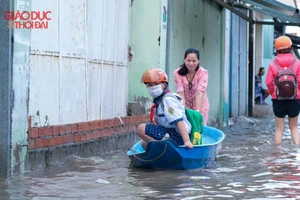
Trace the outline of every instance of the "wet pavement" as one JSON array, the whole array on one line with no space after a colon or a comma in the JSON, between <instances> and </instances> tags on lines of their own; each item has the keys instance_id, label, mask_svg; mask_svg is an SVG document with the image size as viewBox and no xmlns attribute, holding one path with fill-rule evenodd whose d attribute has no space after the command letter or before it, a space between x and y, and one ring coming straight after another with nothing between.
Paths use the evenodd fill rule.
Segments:
<instances>
[{"instance_id":1,"label":"wet pavement","mask_svg":"<svg viewBox=\"0 0 300 200\"><path fill-rule=\"evenodd\" d=\"M226 136L222 144L222 148L212 166L202 169L191 170L155 171L132 168L129 159L123 151L112 152L104 156L87 158L71 157L57 169L45 172L33 172L25 175L12 178L5 182L1 181L0 199L21 200L25 199L38 200L53 200L70 199L74 200L89 199L112 199L116 200L137 199L181 199L185 200L200 199L300 199L300 147L293 145L289 130L285 129L283 144L279 147L273 146L273 133L275 125L275 121L272 115L256 118L241 117L231 120L231 125L223 130Z\"/></svg>"}]
</instances>

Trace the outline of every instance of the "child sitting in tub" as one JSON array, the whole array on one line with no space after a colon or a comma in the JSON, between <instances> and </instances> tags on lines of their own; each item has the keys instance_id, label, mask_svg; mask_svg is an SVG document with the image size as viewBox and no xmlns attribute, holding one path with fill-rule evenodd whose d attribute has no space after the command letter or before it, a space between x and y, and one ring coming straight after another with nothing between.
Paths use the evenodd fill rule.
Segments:
<instances>
[{"instance_id":1,"label":"child sitting in tub","mask_svg":"<svg viewBox=\"0 0 300 200\"><path fill-rule=\"evenodd\" d=\"M143 140L142 143L143 148L146 149L147 143L154 140L162 140L166 134L179 145L184 145L188 148L193 148L193 144L191 143L189 135L191 131L191 125L187 119L184 106L177 98L172 97L170 91L167 89L168 85L168 78L166 74L163 70L159 69L150 69L145 72L142 76L141 81L145 84L147 89L149 93L153 98L154 105L152 106L150 114L150 119L151 123L144 123L139 125L137 129L139 137Z\"/></svg>"}]
</instances>

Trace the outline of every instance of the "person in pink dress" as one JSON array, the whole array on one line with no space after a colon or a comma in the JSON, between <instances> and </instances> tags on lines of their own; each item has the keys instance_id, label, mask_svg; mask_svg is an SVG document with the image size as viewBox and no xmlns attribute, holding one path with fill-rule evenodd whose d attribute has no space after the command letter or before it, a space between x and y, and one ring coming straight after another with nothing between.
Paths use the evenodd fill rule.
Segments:
<instances>
[{"instance_id":1,"label":"person in pink dress","mask_svg":"<svg viewBox=\"0 0 300 200\"><path fill-rule=\"evenodd\" d=\"M204 125L207 125L209 113L209 102L206 91L208 83L208 71L199 65L200 57L199 51L196 49L190 48L185 51L184 59L184 63L178 68L174 72L174 77L177 95L178 93L182 98L183 103L185 107L191 109L196 110L201 113L203 117Z\"/></svg>"}]
</instances>

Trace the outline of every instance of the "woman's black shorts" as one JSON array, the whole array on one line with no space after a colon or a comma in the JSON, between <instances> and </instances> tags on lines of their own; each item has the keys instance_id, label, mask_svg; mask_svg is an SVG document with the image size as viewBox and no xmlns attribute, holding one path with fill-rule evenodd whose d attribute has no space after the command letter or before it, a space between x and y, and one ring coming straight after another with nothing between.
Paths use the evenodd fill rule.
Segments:
<instances>
[{"instance_id":1,"label":"woman's black shorts","mask_svg":"<svg viewBox=\"0 0 300 200\"><path fill-rule=\"evenodd\" d=\"M273 111L276 117L280 118L284 118L287 114L290 118L296 117L299 115L300 107L300 99L288 100L282 100L272 99L273 103Z\"/></svg>"}]
</instances>

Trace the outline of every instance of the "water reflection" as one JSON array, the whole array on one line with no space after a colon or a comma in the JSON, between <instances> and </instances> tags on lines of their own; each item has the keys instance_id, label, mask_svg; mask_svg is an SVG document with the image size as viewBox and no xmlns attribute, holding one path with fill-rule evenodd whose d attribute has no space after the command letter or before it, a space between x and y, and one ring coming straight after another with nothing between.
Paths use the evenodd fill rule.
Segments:
<instances>
[{"instance_id":1,"label":"water reflection","mask_svg":"<svg viewBox=\"0 0 300 200\"><path fill-rule=\"evenodd\" d=\"M200 169L184 171L179 170L167 171L160 171L144 170L130 167L130 161L125 152L114 152L102 157L93 157L89 158L71 157L57 169L51 171L30 173L23 177L15 177L5 183L1 181L1 199L31 199L35 200L78 199L154 199L182 199L186 200L193 199L300 199L300 173L299 168L300 148L293 145L288 128L284 135L284 141L281 147L275 149L273 141L274 118L268 118L245 120L241 118L232 126L225 129L226 137L222 145L222 150L211 167Z\"/></svg>"},{"instance_id":2,"label":"water reflection","mask_svg":"<svg viewBox=\"0 0 300 200\"><path fill-rule=\"evenodd\" d=\"M9 197L9 193L7 191L7 186L6 181L5 179L0 177L0 199L8 199Z\"/></svg>"},{"instance_id":3,"label":"water reflection","mask_svg":"<svg viewBox=\"0 0 300 200\"><path fill-rule=\"evenodd\" d=\"M286 198L299 199L300 197L300 171L299 167L300 163L300 149L296 149L290 152L284 149L278 149L274 152L272 157L266 160L266 164L269 172L271 173L270 178L268 183L264 184L265 188L267 189L269 194L276 193L282 198Z\"/></svg>"}]
</instances>

